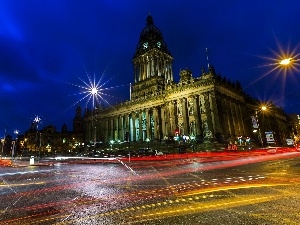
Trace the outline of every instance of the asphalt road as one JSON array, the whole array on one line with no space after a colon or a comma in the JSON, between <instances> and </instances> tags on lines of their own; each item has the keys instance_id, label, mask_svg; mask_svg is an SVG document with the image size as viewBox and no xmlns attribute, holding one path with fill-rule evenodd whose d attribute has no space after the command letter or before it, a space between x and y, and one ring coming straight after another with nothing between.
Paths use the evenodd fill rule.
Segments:
<instances>
[{"instance_id":1,"label":"asphalt road","mask_svg":"<svg viewBox=\"0 0 300 225\"><path fill-rule=\"evenodd\" d=\"M290 152L265 155L257 155L237 156L225 159L219 158L215 160L186 158L160 161L117 161L101 163L55 163L50 166L6 167L0 167L0 225L7 224L97 224L173 224L182 224L186 225L201 224L268 224L272 225L281 224L300 224L300 152Z\"/></svg>"}]
</instances>

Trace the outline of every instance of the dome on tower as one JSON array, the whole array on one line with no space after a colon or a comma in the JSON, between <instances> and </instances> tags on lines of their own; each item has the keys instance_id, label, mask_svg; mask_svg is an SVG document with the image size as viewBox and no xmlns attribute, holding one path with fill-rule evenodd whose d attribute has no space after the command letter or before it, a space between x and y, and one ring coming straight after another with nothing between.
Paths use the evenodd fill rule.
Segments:
<instances>
[{"instance_id":1,"label":"dome on tower","mask_svg":"<svg viewBox=\"0 0 300 225\"><path fill-rule=\"evenodd\" d=\"M148 51L155 48L168 54L170 54L170 53L164 40L163 36L161 32L154 24L152 16L148 15L147 20L146 26L142 31L140 35L139 43L138 43L136 51L135 56L142 54L143 54Z\"/></svg>"}]
</instances>

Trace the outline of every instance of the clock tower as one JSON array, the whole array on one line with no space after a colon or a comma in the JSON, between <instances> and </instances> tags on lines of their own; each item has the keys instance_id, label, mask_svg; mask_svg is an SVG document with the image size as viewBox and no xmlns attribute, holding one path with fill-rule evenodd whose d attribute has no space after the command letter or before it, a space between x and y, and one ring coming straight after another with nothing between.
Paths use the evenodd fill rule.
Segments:
<instances>
[{"instance_id":1,"label":"clock tower","mask_svg":"<svg viewBox=\"0 0 300 225\"><path fill-rule=\"evenodd\" d=\"M139 41L133 58L134 74L134 83L132 89L131 100L147 99L149 97L161 94L163 93L167 84L173 83L173 79L172 64L173 58L170 53L165 42L161 32L154 24L153 19L149 14L147 20L146 27L142 31L140 35Z\"/></svg>"}]
</instances>

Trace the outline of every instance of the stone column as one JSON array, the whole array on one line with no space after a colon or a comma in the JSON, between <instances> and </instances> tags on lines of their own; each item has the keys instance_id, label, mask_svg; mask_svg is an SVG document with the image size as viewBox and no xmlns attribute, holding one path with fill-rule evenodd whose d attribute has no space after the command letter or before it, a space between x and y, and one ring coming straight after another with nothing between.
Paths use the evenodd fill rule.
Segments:
<instances>
[{"instance_id":1,"label":"stone column","mask_svg":"<svg viewBox=\"0 0 300 225\"><path fill-rule=\"evenodd\" d=\"M144 63L143 72L143 79L141 80L145 80L147 77L147 61L145 59L144 57L144 59L143 62L144 60L143 65Z\"/></svg>"},{"instance_id":2,"label":"stone column","mask_svg":"<svg viewBox=\"0 0 300 225\"><path fill-rule=\"evenodd\" d=\"M140 70L139 68L139 74L138 81L141 81L143 77L143 66L144 66L142 62L144 60L139 60L139 66Z\"/></svg>"},{"instance_id":3,"label":"stone column","mask_svg":"<svg viewBox=\"0 0 300 225\"><path fill-rule=\"evenodd\" d=\"M239 103L237 107L238 107L237 112L238 110L237 114L238 112L238 119L240 122L240 124L242 132L244 135L248 133L247 132L244 122L243 115L247 115L245 114L243 114L243 110L240 103Z\"/></svg>"},{"instance_id":4,"label":"stone column","mask_svg":"<svg viewBox=\"0 0 300 225\"><path fill-rule=\"evenodd\" d=\"M168 104L169 111L169 115L170 131L172 136L173 136L176 129L175 118L176 112L175 114L174 107L174 102L172 101L171 100Z\"/></svg>"},{"instance_id":5,"label":"stone column","mask_svg":"<svg viewBox=\"0 0 300 225\"><path fill-rule=\"evenodd\" d=\"M142 121L142 113L144 112L140 111L139 114L139 140L143 140L143 136Z\"/></svg>"},{"instance_id":6,"label":"stone column","mask_svg":"<svg viewBox=\"0 0 300 225\"><path fill-rule=\"evenodd\" d=\"M215 92L211 91L210 93L209 91L209 99L211 115L211 120L213 124L211 125L213 126L211 131L212 131L213 134L218 133L222 133L222 129L220 123L219 117L218 116L218 112L216 100Z\"/></svg>"},{"instance_id":7,"label":"stone column","mask_svg":"<svg viewBox=\"0 0 300 225\"><path fill-rule=\"evenodd\" d=\"M115 140L118 140L119 138L118 134L119 128L119 117L117 117L119 116L115 117L114 122L114 132Z\"/></svg>"},{"instance_id":8,"label":"stone column","mask_svg":"<svg viewBox=\"0 0 300 225\"><path fill-rule=\"evenodd\" d=\"M188 135L189 133L189 121L187 109L187 100L188 99L184 98L182 100L182 105L183 117L183 121L184 135Z\"/></svg>"},{"instance_id":9,"label":"stone column","mask_svg":"<svg viewBox=\"0 0 300 225\"><path fill-rule=\"evenodd\" d=\"M236 101L235 103L236 115L239 129L239 133L242 135L244 135L246 133L244 127L242 116L241 111L240 104Z\"/></svg>"},{"instance_id":10,"label":"stone column","mask_svg":"<svg viewBox=\"0 0 300 225\"><path fill-rule=\"evenodd\" d=\"M234 121L234 127L236 135L240 135L240 130L237 112L236 103L234 99L232 102L233 115Z\"/></svg>"},{"instance_id":11,"label":"stone column","mask_svg":"<svg viewBox=\"0 0 300 225\"><path fill-rule=\"evenodd\" d=\"M162 106L161 109L161 119L162 133L162 137L160 138L164 138L165 134L166 136L165 121L165 108L164 107L166 106Z\"/></svg>"},{"instance_id":12,"label":"stone column","mask_svg":"<svg viewBox=\"0 0 300 225\"><path fill-rule=\"evenodd\" d=\"M199 96L193 96L194 110L195 126L196 132L195 130L196 134L196 135L200 135L201 133L201 124L200 119L199 108L200 110L199 101Z\"/></svg>"},{"instance_id":13,"label":"stone column","mask_svg":"<svg viewBox=\"0 0 300 225\"><path fill-rule=\"evenodd\" d=\"M137 72L138 68L138 65L136 64L134 64L134 81L136 84L137 80L137 74L138 70Z\"/></svg>"},{"instance_id":14,"label":"stone column","mask_svg":"<svg viewBox=\"0 0 300 225\"><path fill-rule=\"evenodd\" d=\"M123 119L123 115L121 115L117 118L119 118L118 125L119 130L118 132L118 136L120 140L124 140L124 130Z\"/></svg>"},{"instance_id":15,"label":"stone column","mask_svg":"<svg viewBox=\"0 0 300 225\"><path fill-rule=\"evenodd\" d=\"M231 129L231 122L230 117L231 119L230 112L230 108L228 103L228 99L224 96L222 96L223 98L222 105L224 112L225 116L224 114L223 122L224 126L223 124L225 131L224 129L224 134L226 134L226 138L227 138L229 134L232 134Z\"/></svg>"},{"instance_id":16,"label":"stone column","mask_svg":"<svg viewBox=\"0 0 300 225\"><path fill-rule=\"evenodd\" d=\"M150 140L152 139L151 134L151 114L149 108L146 112L146 124L147 128L146 126L147 138L149 138Z\"/></svg>"},{"instance_id":17,"label":"stone column","mask_svg":"<svg viewBox=\"0 0 300 225\"><path fill-rule=\"evenodd\" d=\"M236 136L235 130L235 126L234 115L234 111L232 107L232 102L229 100L227 100L228 104L229 118L230 124L230 128L231 134L235 134Z\"/></svg>"},{"instance_id":18,"label":"stone column","mask_svg":"<svg viewBox=\"0 0 300 225\"><path fill-rule=\"evenodd\" d=\"M165 110L164 114L165 126L165 134L168 136L173 135L171 134L170 121L170 115L168 103L166 103L164 107L164 112Z\"/></svg>"},{"instance_id":19,"label":"stone column","mask_svg":"<svg viewBox=\"0 0 300 225\"><path fill-rule=\"evenodd\" d=\"M158 133L159 131L159 126L158 113L158 109L155 107L154 106L152 110L153 112L154 128L154 137L152 138L157 139L159 139Z\"/></svg>"},{"instance_id":20,"label":"stone column","mask_svg":"<svg viewBox=\"0 0 300 225\"><path fill-rule=\"evenodd\" d=\"M132 127L131 140L134 141L136 141L136 124L135 126L136 114L133 112L131 113ZM129 119L129 127L131 126L130 121L130 116Z\"/></svg>"},{"instance_id":21,"label":"stone column","mask_svg":"<svg viewBox=\"0 0 300 225\"><path fill-rule=\"evenodd\" d=\"M109 133L108 132L109 128L108 130L109 126L109 121L106 117L105 121L104 130L105 128L104 133L104 140L108 140L109 138L108 139L109 134L108 136Z\"/></svg>"},{"instance_id":22,"label":"stone column","mask_svg":"<svg viewBox=\"0 0 300 225\"><path fill-rule=\"evenodd\" d=\"M114 118L111 118L110 121L110 139L114 140Z\"/></svg>"}]
</instances>

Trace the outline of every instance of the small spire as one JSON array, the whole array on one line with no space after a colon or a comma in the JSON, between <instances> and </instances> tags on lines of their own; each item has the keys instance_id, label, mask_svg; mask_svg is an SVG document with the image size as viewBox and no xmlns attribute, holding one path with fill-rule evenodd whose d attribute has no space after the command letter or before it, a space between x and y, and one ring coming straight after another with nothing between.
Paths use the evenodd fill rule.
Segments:
<instances>
[{"instance_id":1,"label":"small spire","mask_svg":"<svg viewBox=\"0 0 300 225\"><path fill-rule=\"evenodd\" d=\"M206 48L206 55L208 66L208 70L210 67L208 55L208 48Z\"/></svg>"}]
</instances>

